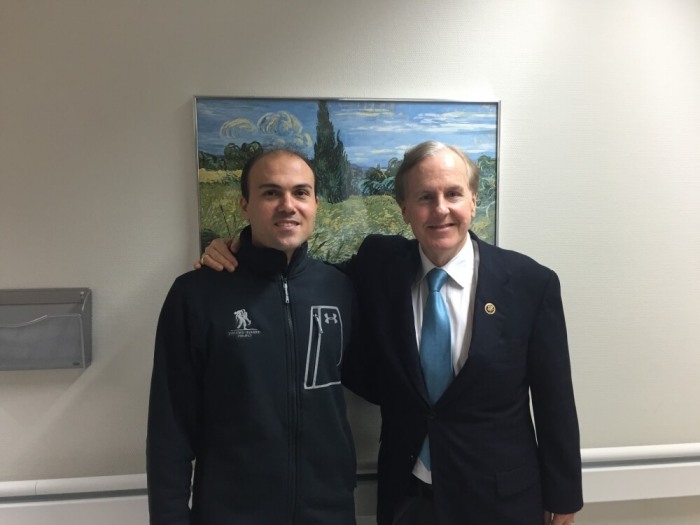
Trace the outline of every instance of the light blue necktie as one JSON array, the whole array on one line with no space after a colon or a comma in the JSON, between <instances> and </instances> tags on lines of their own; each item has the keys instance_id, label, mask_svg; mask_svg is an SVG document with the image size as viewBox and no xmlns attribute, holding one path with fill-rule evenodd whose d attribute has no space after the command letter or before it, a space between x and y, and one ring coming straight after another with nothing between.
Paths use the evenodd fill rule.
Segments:
<instances>
[{"instance_id":1,"label":"light blue necktie","mask_svg":"<svg viewBox=\"0 0 700 525\"><path fill-rule=\"evenodd\" d=\"M440 291L448 276L446 272L439 268L434 268L427 274L428 288L429 292L423 314L420 348L420 359L429 398L433 405L439 399L453 378L450 323L446 306ZM425 438L420 454L420 458L427 468L431 468L428 437Z\"/></svg>"}]
</instances>

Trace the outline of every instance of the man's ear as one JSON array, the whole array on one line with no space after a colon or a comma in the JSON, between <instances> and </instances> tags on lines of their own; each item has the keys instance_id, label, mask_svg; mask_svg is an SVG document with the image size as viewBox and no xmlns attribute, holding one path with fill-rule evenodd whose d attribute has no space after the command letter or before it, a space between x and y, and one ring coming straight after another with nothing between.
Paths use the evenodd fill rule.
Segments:
<instances>
[{"instance_id":1,"label":"man's ear","mask_svg":"<svg viewBox=\"0 0 700 525\"><path fill-rule=\"evenodd\" d=\"M248 203L246 199L242 196L241 196L239 201L239 205L242 212L244 219L249 220L247 209Z\"/></svg>"},{"instance_id":2,"label":"man's ear","mask_svg":"<svg viewBox=\"0 0 700 525\"><path fill-rule=\"evenodd\" d=\"M400 202L399 205L404 223L409 224L409 221L406 215L406 205L402 202Z\"/></svg>"}]
</instances>

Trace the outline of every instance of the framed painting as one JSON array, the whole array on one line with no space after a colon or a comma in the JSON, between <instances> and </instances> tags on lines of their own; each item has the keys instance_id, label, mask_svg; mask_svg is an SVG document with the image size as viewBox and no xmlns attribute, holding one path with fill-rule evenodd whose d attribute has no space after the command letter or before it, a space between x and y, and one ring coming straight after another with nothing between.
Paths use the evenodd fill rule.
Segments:
<instances>
[{"instance_id":1,"label":"framed painting","mask_svg":"<svg viewBox=\"0 0 700 525\"><path fill-rule=\"evenodd\" d=\"M496 243L499 115L499 103L437 101L195 97L195 117L198 170L200 240L202 249L215 237L234 237L246 224L239 211L241 169L247 160L260 149L285 148L299 152L311 162L318 179L317 194L320 200L314 233L309 240L309 255L332 262L345 260L353 254L366 235L373 233L397 234L412 237L411 229L403 220L394 198L394 176L407 148L427 140L435 140L458 147L480 167L480 181L476 215L470 228L486 242Z\"/></svg>"}]
</instances>

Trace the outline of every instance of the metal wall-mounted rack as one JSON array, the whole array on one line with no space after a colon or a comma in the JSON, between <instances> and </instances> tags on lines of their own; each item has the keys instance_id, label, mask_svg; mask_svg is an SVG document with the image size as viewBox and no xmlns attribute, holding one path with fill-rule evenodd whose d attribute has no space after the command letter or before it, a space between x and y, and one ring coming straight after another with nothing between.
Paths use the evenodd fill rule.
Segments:
<instances>
[{"instance_id":1,"label":"metal wall-mounted rack","mask_svg":"<svg viewBox=\"0 0 700 525\"><path fill-rule=\"evenodd\" d=\"M58 369L63 368L85 368L91 363L92 351L91 289L85 288L46 288L44 289L24 289L0 290L0 370Z\"/></svg>"}]
</instances>

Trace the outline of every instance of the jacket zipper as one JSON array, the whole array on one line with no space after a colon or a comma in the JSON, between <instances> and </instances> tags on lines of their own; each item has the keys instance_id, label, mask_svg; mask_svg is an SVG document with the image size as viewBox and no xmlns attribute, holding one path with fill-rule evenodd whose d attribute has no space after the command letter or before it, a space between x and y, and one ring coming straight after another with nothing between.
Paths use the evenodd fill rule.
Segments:
<instances>
[{"instance_id":1,"label":"jacket zipper","mask_svg":"<svg viewBox=\"0 0 700 525\"><path fill-rule=\"evenodd\" d=\"M288 280L285 276L282 276L282 283L284 294L284 301L287 323L287 327L290 370L289 378L290 386L290 395L289 410L291 437L289 446L290 460L289 485L289 514L291 517L291 523L296 523L296 504L298 477L299 439L299 403L297 369L297 358L295 344L295 334L291 310L291 305L289 293Z\"/></svg>"}]
</instances>

